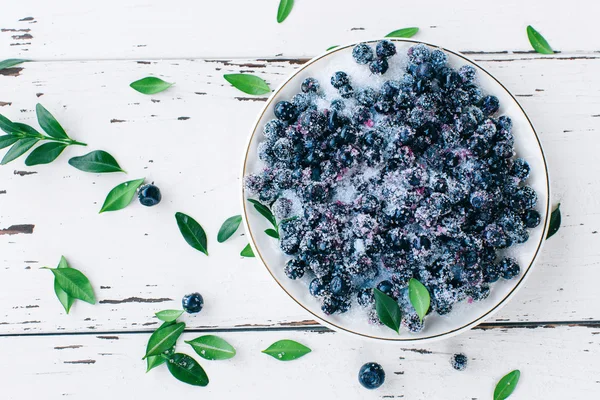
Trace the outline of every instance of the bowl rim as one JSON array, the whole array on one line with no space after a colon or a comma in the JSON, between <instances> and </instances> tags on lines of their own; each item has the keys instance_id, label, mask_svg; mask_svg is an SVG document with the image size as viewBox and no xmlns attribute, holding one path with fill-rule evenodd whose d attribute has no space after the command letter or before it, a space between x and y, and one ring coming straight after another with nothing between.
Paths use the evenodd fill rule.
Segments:
<instances>
[{"instance_id":1,"label":"bowl rim","mask_svg":"<svg viewBox=\"0 0 600 400\"><path fill-rule=\"evenodd\" d=\"M542 144L535 128L528 115L513 94L502 83L483 67L473 60L459 52L437 45L417 40L404 38L382 38L358 41L336 47L310 59L292 73L271 93L253 124L245 147L241 172L241 196L244 226L250 238L249 243L252 249L271 276L283 291L318 322L336 331L362 338L386 342L398 342L408 344L429 342L455 336L472 328L488 319L506 305L523 285L538 258L546 238L549 227L551 198L549 170L545 153ZM246 196L243 182L246 175L246 168L250 151L250 147L259 124L275 98L284 87L306 68L316 62L334 53L354 46L359 43L375 43L383 39L392 41L426 45L432 48L436 48L452 54L475 66L502 87L522 112L534 135L542 156L546 180L546 188L548 195L545 206L545 218L541 237L530 263L519 280L509 292L489 310L474 320L457 328L433 335L416 338L392 338L375 336L355 331L326 320L312 311L288 291L273 273L263 257L257 245L249 223Z\"/></svg>"}]
</instances>

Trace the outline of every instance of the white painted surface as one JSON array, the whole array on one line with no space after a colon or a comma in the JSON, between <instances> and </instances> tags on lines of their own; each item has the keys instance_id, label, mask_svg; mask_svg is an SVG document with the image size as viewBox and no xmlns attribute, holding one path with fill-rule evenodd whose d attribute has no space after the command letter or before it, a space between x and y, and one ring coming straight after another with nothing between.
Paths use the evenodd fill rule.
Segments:
<instances>
[{"instance_id":1,"label":"white painted surface","mask_svg":"<svg viewBox=\"0 0 600 400\"><path fill-rule=\"evenodd\" d=\"M0 114L34 125L34 106L39 100L54 114L72 136L89 144L88 149L70 148L54 164L26 169L22 158L0 169L0 230L19 224L35 224L33 234L0 235L0 344L7 355L0 371L5 378L3 399L31 398L45 387L44 397L101 398L119 393L118 397L156 397L156 393L211 394L210 398L272 398L284 392L291 398L306 398L313 387L331 398L402 397L413 399L453 399L490 398L496 379L514 367L523 370L522 383L513 398L593 398L598 392L598 296L600 165L597 159L600 124L600 90L597 17L599 4L583 1L540 8L536 2L505 1L500 8L473 2L396 3L374 0L367 9L362 2L300 1L284 25L274 23L276 2L179 2L167 5L132 0L92 2L30 0L10 3L0 14L0 58L25 57L38 61L0 75ZM492 321L527 322L532 328L542 321L569 321L575 327L508 329L496 324L426 348L434 354L420 354L359 342L337 334L295 331L259 332L254 327L313 325L308 315L282 292L258 262L237 256L247 240L239 235L222 245L215 241L221 221L238 212L238 173L246 132L263 103L231 88L221 77L222 73L243 71L259 74L275 88L301 61L262 60L282 53L284 57L309 57L334 44L375 37L395 29L415 25L423 30L414 38L480 54L472 55L516 95L540 134L551 170L553 201L562 203L563 227L549 242L525 287ZM164 370L145 375L141 357L148 332L157 326L154 311L177 307L182 294L197 290L204 294L207 308L187 321L190 328L231 328L252 330L221 334L237 346L239 357L227 363L203 362L213 382L206 389L192 389L173 380ZM57 264L61 254L90 277L101 305L76 304L68 317L54 296L50 273L37 268ZM119 182L144 176L162 187L164 201L150 210L135 204L118 213L96 214L107 192ZM130 174L90 175L67 166L68 157L103 148L113 154ZM193 250L181 239L173 216L177 210L193 215L208 231L210 258ZM298 338L314 350L309 357L283 366L257 352L282 337ZM356 373L362 361L381 361L390 376L382 391L366 392L356 385ZM562 53L551 57L510 52L531 51L523 29L530 22ZM168 91L151 97L130 90L128 83L152 73L177 84ZM465 374L455 373L446 362L457 347L475 359ZM96 339L122 330L118 340ZM95 364L65 364L65 362L93 359ZM54 350L54 346L84 345L76 349ZM41 333L53 336L2 337ZM161 60L142 64L125 59Z\"/></svg>"}]
</instances>

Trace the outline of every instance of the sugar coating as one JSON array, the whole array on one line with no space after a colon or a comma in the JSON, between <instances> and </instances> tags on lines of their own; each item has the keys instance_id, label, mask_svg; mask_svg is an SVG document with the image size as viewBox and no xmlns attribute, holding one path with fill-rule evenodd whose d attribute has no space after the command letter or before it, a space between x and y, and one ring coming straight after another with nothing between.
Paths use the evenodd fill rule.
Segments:
<instances>
[{"instance_id":1,"label":"sugar coating","mask_svg":"<svg viewBox=\"0 0 600 400\"><path fill-rule=\"evenodd\" d=\"M386 42L382 53L390 68L381 75L372 74L368 65L379 57L364 50L354 52L357 63L345 66L342 73L334 73L331 82L308 80L302 84L303 94L292 97L291 104L280 102L274 108L286 111L281 117L266 124L264 140L259 144L258 155L265 165L260 173L246 176L245 189L273 210L280 223L280 248L293 259L285 271L292 280L303 276L311 294L320 300L325 314L344 313L353 307L365 307L369 322L378 323L370 290L383 287L402 307L403 325L411 332L419 332L424 326L409 301L407 285L410 278L419 279L431 293L431 310L441 315L450 313L454 305L462 300L479 301L488 297L492 284L499 279L512 279L521 273L515 259L500 258L499 252L528 239L528 229L535 223L537 194L525 182L531 170L523 159L514 159L514 141L510 117L497 115L499 100L482 92L476 81L476 69L465 65L457 71L446 64L447 57L441 50L419 45L411 47L406 54L395 54Z\"/></svg>"}]
</instances>

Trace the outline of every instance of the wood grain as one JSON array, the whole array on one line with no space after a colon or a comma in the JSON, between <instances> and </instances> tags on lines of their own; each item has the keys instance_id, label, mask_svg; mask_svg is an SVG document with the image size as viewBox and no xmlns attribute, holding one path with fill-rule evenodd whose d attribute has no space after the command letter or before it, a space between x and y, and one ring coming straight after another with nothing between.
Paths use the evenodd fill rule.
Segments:
<instances>
[{"instance_id":1,"label":"wood grain","mask_svg":"<svg viewBox=\"0 0 600 400\"><path fill-rule=\"evenodd\" d=\"M310 317L274 284L264 268L254 259L243 259L237 255L247 242L241 231L223 245L216 242L216 232L225 219L239 212L239 172L241 156L248 129L262 105L261 98L245 96L221 79L224 72L251 72L263 77L274 88L303 61L299 60L237 59L199 60L37 62L24 64L19 76L0 76L0 99L8 104L0 112L10 118L35 125L35 103L42 102L60 121L72 137L90 144L88 149L68 148L54 164L26 169L21 159L0 169L0 220L0 230L15 225L36 225L32 234L0 235L2 279L0 283L0 334L43 332L97 332L151 330L159 323L152 315L160 309L177 307L183 294L199 290L206 299L206 310L190 321L190 327L300 326L313 323ZM562 54L550 57L525 54L486 54L473 56L515 93L536 126L549 160L554 201L562 201L563 227L547 244L537 267L521 292L492 320L500 322L579 321L600 319L596 291L600 223L599 207L600 165L596 160L600 105L600 56L590 53L586 56ZM87 274L96 288L99 305L76 304L70 316L65 316L53 293L51 275L38 267L56 264L63 253L75 267ZM136 203L121 212L96 214L109 190L121 182L141 177L154 182L163 190L163 202L156 208L145 208ZM129 174L91 175L71 168L65 161L90 149L104 149L112 153ZM179 210L197 219L208 232L210 258L187 246L177 230L174 215ZM161 94L146 97L130 89L127 84L146 75L158 75L176 85Z\"/></svg>"}]
</instances>

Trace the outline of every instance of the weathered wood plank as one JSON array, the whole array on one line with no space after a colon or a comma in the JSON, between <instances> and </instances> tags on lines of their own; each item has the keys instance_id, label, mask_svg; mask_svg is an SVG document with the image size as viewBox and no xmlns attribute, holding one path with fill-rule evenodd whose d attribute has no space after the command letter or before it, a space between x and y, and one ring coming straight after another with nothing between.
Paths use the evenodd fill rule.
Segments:
<instances>
[{"instance_id":1,"label":"weathered wood plank","mask_svg":"<svg viewBox=\"0 0 600 400\"><path fill-rule=\"evenodd\" d=\"M118 392L120 398L237 398L252 399L279 398L283 395L289 400L310 398L355 399L491 399L497 381L506 373L514 369L521 369L521 379L513 396L517 399L547 399L596 398L600 388L597 372L600 367L600 329L562 326L554 328L517 328L491 331L475 330L455 338L425 346L407 347L360 341L338 333L287 332L218 333L237 349L236 357L226 361L207 361L195 356L207 372L211 383L205 388L190 387L173 379L164 366L145 374L145 362L141 360L148 336L140 334L42 336L35 339L22 337L0 338L6 361L0 368L3 378L3 398L14 399L35 398L44 387L44 399L80 398L104 399ZM313 352L293 362L281 363L260 352L273 342L284 338L296 340L310 347ZM386 381L380 389L371 391L362 388L357 381L358 370L364 362L379 362L386 372ZM451 355L463 351L469 358L467 370L461 372L453 370L449 362ZM184 333L176 350L196 355L183 341L197 337L201 333Z\"/></svg>"},{"instance_id":2,"label":"weathered wood plank","mask_svg":"<svg viewBox=\"0 0 600 400\"><path fill-rule=\"evenodd\" d=\"M101 2L69 2L67 6L41 2L34 6L27 2L18 2L4 9L0 18L0 46L4 57L29 57L35 59L103 59L273 56L280 54L286 57L314 55L333 45L380 37L396 29L411 26L421 27L418 39L467 51L499 52L508 50L531 51L525 29L530 23L543 33L555 49L565 51L599 51L596 17L600 12L600 3L591 1L575 2L568 7L540 7L538 3L515 0L503 1L501 7L468 0L416 2L392 2L384 0L372 0L367 6L362 2L320 1L314 0L298 2L288 19L282 24L276 24L277 2L219 1L213 2L183 1L167 6L142 0L108 0Z\"/></svg>"},{"instance_id":3,"label":"weathered wood plank","mask_svg":"<svg viewBox=\"0 0 600 400\"><path fill-rule=\"evenodd\" d=\"M70 148L53 164L28 169L20 159L0 170L0 230L20 225L36 225L32 234L0 235L0 267L4 271L0 283L0 333L107 331L151 329L158 323L152 314L160 309L177 307L182 294L200 290L206 298L206 309L189 323L193 327L224 327L310 324L311 317L284 294L257 261L237 256L247 242L241 232L225 244L215 243L219 226L227 217L239 213L238 177L244 143L250 126L263 103L231 88L220 76L225 72L253 71L275 87L299 64L295 61L231 60L173 60L157 62L110 61L102 62L39 62L26 64L17 76L0 76L2 115L33 124L35 103L39 101L53 112L73 137L90 144L88 149ZM536 125L549 160L554 200L563 202L563 229L548 243L536 269L521 292L493 319L497 321L568 321L600 319L596 296L600 257L598 253L600 165L597 161L600 100L600 58L594 55L572 59L563 55L547 60L535 55L476 55L475 56L510 89L514 91ZM51 274L37 268L58 263L61 253L91 278L101 303L94 307L77 303L68 317L54 297ZM158 207L147 209L136 203L121 212L97 214L107 192L119 182L144 176L161 187L164 200ZM110 151L130 174L92 175L75 170L66 164L69 157L100 148ZM173 216L179 210L194 216L208 231L210 258L191 249L180 237ZM163 93L146 97L130 89L127 84L149 74L160 75L177 85Z\"/></svg>"}]
</instances>

